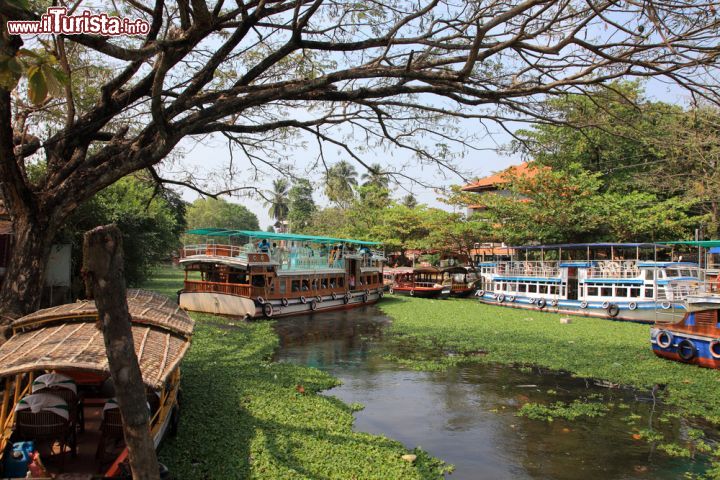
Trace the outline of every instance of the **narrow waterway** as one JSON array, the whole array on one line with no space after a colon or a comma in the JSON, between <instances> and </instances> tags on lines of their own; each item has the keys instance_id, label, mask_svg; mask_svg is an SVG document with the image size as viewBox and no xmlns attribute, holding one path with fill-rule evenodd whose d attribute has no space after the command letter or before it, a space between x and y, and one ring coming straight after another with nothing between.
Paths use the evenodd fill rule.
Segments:
<instances>
[{"instance_id":1,"label":"narrow waterway","mask_svg":"<svg viewBox=\"0 0 720 480\"><path fill-rule=\"evenodd\" d=\"M581 379L546 371L491 365L475 364L457 367L441 372L416 372L382 358L387 348L382 339L389 320L374 306L354 310L293 318L275 323L281 344L275 360L312 366L327 371L341 380L344 384L326 392L348 403L359 402L366 407L356 415L355 430L396 438L410 449L420 446L431 454L455 466L451 479L674 479L682 477L683 473L700 467L694 461L671 459L643 441L633 438L633 431L652 426L669 441L682 440L688 427L677 421L657 422L663 407L653 401L652 393L603 388ZM612 406L608 413L598 418L582 417L573 421L558 419L550 423L517 416L518 408L528 402L547 403L588 399Z\"/></svg>"}]
</instances>

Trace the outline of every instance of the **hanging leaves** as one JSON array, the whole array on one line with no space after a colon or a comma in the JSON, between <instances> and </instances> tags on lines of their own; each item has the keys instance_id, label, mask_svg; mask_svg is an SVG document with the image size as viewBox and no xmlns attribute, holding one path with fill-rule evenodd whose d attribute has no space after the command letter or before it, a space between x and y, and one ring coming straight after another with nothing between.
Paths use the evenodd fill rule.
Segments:
<instances>
[{"instance_id":1,"label":"hanging leaves","mask_svg":"<svg viewBox=\"0 0 720 480\"><path fill-rule=\"evenodd\" d=\"M20 49L15 57L7 56L0 56L0 87L9 90L15 89L23 75L27 76L28 86L28 99L35 105L41 105L49 96L54 97L63 97L68 79L64 72L59 68L57 59L52 55L44 53L41 54L27 49Z\"/></svg>"}]
</instances>

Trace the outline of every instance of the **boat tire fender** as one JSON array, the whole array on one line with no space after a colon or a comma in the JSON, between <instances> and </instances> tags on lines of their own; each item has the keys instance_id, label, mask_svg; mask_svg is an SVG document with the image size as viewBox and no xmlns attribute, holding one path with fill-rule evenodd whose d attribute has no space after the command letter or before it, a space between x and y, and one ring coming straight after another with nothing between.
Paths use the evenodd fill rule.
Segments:
<instances>
[{"instance_id":1,"label":"boat tire fender","mask_svg":"<svg viewBox=\"0 0 720 480\"><path fill-rule=\"evenodd\" d=\"M717 360L720 359L720 339L715 339L710 342L709 343L709 347L708 345L709 352L712 358Z\"/></svg>"},{"instance_id":2,"label":"boat tire fender","mask_svg":"<svg viewBox=\"0 0 720 480\"><path fill-rule=\"evenodd\" d=\"M551 306L553 307L557 307L559 302L558 301L557 299L552 299L551 302Z\"/></svg>"},{"instance_id":3,"label":"boat tire fender","mask_svg":"<svg viewBox=\"0 0 720 480\"><path fill-rule=\"evenodd\" d=\"M322 303L322 301L323 301L321 296L319 295L315 297L318 303Z\"/></svg>"},{"instance_id":4,"label":"boat tire fender","mask_svg":"<svg viewBox=\"0 0 720 480\"><path fill-rule=\"evenodd\" d=\"M367 303L369 299L369 297L368 293L364 293L362 297L362 301L363 303Z\"/></svg>"},{"instance_id":5,"label":"boat tire fender","mask_svg":"<svg viewBox=\"0 0 720 480\"><path fill-rule=\"evenodd\" d=\"M284 307L288 305L289 303L288 299L284 297L281 300L281 305Z\"/></svg>"},{"instance_id":6,"label":"boat tire fender","mask_svg":"<svg viewBox=\"0 0 720 480\"><path fill-rule=\"evenodd\" d=\"M536 303L536 304L539 309L543 309L546 305L547 301L543 298L539 298Z\"/></svg>"},{"instance_id":7,"label":"boat tire fender","mask_svg":"<svg viewBox=\"0 0 720 480\"><path fill-rule=\"evenodd\" d=\"M628 309L632 311L637 309L637 303L635 302L630 302L628 305Z\"/></svg>"},{"instance_id":8,"label":"boat tire fender","mask_svg":"<svg viewBox=\"0 0 720 480\"><path fill-rule=\"evenodd\" d=\"M370 294L370 290L368 289L365 290L365 295L369 296Z\"/></svg>"},{"instance_id":9,"label":"boat tire fender","mask_svg":"<svg viewBox=\"0 0 720 480\"><path fill-rule=\"evenodd\" d=\"M671 303L666 301L661 303L661 308L665 310L670 309L671 305Z\"/></svg>"},{"instance_id":10,"label":"boat tire fender","mask_svg":"<svg viewBox=\"0 0 720 480\"><path fill-rule=\"evenodd\" d=\"M392 286L390 286L388 291L390 294L394 294L394 290Z\"/></svg>"},{"instance_id":11,"label":"boat tire fender","mask_svg":"<svg viewBox=\"0 0 720 480\"><path fill-rule=\"evenodd\" d=\"M507 296L506 300L511 303L515 301L515 296Z\"/></svg>"},{"instance_id":12,"label":"boat tire fender","mask_svg":"<svg viewBox=\"0 0 720 480\"><path fill-rule=\"evenodd\" d=\"M262 309L263 315L267 318L271 318L273 315L273 305L269 302L267 302L262 305Z\"/></svg>"},{"instance_id":13,"label":"boat tire fender","mask_svg":"<svg viewBox=\"0 0 720 480\"><path fill-rule=\"evenodd\" d=\"M588 306L588 302L586 301L582 301L579 306L582 309L586 309Z\"/></svg>"},{"instance_id":14,"label":"boat tire fender","mask_svg":"<svg viewBox=\"0 0 720 480\"><path fill-rule=\"evenodd\" d=\"M264 298L262 296L258 296L256 299L256 301L259 305L263 305L265 302Z\"/></svg>"},{"instance_id":15,"label":"boat tire fender","mask_svg":"<svg viewBox=\"0 0 720 480\"><path fill-rule=\"evenodd\" d=\"M414 289L411 289L409 293L410 296L414 296L415 294L415 293Z\"/></svg>"},{"instance_id":16,"label":"boat tire fender","mask_svg":"<svg viewBox=\"0 0 720 480\"><path fill-rule=\"evenodd\" d=\"M349 292L344 295L343 300L344 304L348 304L350 302L351 296Z\"/></svg>"},{"instance_id":17,"label":"boat tire fender","mask_svg":"<svg viewBox=\"0 0 720 480\"><path fill-rule=\"evenodd\" d=\"M616 304L610 304L606 307L607 309L607 315L613 318L616 317L620 313L620 309L618 305Z\"/></svg>"},{"instance_id":18,"label":"boat tire fender","mask_svg":"<svg viewBox=\"0 0 720 480\"><path fill-rule=\"evenodd\" d=\"M679 356L682 360L687 361L691 360L697 356L697 349L695 345L691 340L687 339L682 339L677 346L677 352Z\"/></svg>"},{"instance_id":19,"label":"boat tire fender","mask_svg":"<svg viewBox=\"0 0 720 480\"><path fill-rule=\"evenodd\" d=\"M497 298L497 302L499 303L503 303L505 300L505 295L503 294L499 294Z\"/></svg>"},{"instance_id":20,"label":"boat tire fender","mask_svg":"<svg viewBox=\"0 0 720 480\"><path fill-rule=\"evenodd\" d=\"M305 296L301 296L300 299L300 300L302 304L306 304L307 302L307 298Z\"/></svg>"},{"instance_id":21,"label":"boat tire fender","mask_svg":"<svg viewBox=\"0 0 720 480\"><path fill-rule=\"evenodd\" d=\"M478 290L475 295L479 297L483 297L485 293L485 291L483 290Z\"/></svg>"},{"instance_id":22,"label":"boat tire fender","mask_svg":"<svg viewBox=\"0 0 720 480\"><path fill-rule=\"evenodd\" d=\"M336 300L337 298L337 294L334 292L332 292L331 295L332 300Z\"/></svg>"},{"instance_id":23,"label":"boat tire fender","mask_svg":"<svg viewBox=\"0 0 720 480\"><path fill-rule=\"evenodd\" d=\"M318 308L318 303L314 298L310 303L310 308L313 312L314 311Z\"/></svg>"},{"instance_id":24,"label":"boat tire fender","mask_svg":"<svg viewBox=\"0 0 720 480\"><path fill-rule=\"evenodd\" d=\"M657 345L662 348L669 348L671 345L673 340L673 336L671 332L665 330L661 330L658 334L656 338Z\"/></svg>"}]
</instances>

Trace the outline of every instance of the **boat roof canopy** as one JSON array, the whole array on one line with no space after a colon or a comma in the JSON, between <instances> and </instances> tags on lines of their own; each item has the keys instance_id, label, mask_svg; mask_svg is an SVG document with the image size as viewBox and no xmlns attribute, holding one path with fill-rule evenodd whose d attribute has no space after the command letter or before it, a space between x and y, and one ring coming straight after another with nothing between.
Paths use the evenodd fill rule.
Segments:
<instances>
[{"instance_id":1,"label":"boat roof canopy","mask_svg":"<svg viewBox=\"0 0 720 480\"><path fill-rule=\"evenodd\" d=\"M93 302L84 301L43 310L17 320L13 323L16 333L0 347L0 377L40 370L82 371L108 375L109 369L102 331L97 326L98 313ZM136 353L144 384L152 388L160 389L188 351L194 323L188 315L169 299L146 291L128 290L128 305L132 320L132 331Z\"/></svg>"},{"instance_id":2,"label":"boat roof canopy","mask_svg":"<svg viewBox=\"0 0 720 480\"><path fill-rule=\"evenodd\" d=\"M280 233L258 231L236 230L217 228L201 228L201 229L188 230L187 234L205 236L232 237L242 237L297 241L304 241L322 243L348 243L362 245L380 245L380 242L330 237Z\"/></svg>"},{"instance_id":3,"label":"boat roof canopy","mask_svg":"<svg viewBox=\"0 0 720 480\"><path fill-rule=\"evenodd\" d=\"M671 246L680 245L700 247L709 248L720 247L720 240L706 240L702 241L676 241L660 242L660 243Z\"/></svg>"},{"instance_id":4,"label":"boat roof canopy","mask_svg":"<svg viewBox=\"0 0 720 480\"><path fill-rule=\"evenodd\" d=\"M520 250L532 250L555 249L577 250L591 248L589 249L598 248L668 248L667 245L656 243L582 243L578 244L563 244L541 245L507 247L510 248Z\"/></svg>"}]
</instances>

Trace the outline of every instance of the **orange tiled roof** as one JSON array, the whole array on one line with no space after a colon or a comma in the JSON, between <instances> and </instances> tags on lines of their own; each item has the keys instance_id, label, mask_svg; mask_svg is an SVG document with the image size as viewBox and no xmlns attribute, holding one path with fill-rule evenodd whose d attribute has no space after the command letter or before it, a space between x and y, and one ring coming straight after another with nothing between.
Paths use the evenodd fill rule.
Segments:
<instances>
[{"instance_id":1,"label":"orange tiled roof","mask_svg":"<svg viewBox=\"0 0 720 480\"><path fill-rule=\"evenodd\" d=\"M513 176L527 176L531 178L537 174L538 169L534 168L529 168L531 162L524 162L518 165L512 166L500 172L481 178L474 182L462 187L462 191L479 192L497 189L497 185L502 185L508 183Z\"/></svg>"}]
</instances>

